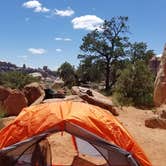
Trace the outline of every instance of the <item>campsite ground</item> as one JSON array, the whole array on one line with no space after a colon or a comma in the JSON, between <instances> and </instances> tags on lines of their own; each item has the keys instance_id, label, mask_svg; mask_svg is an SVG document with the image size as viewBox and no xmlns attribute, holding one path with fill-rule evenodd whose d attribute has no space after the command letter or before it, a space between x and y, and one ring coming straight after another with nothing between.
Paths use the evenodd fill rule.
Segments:
<instances>
[{"instance_id":1,"label":"campsite ground","mask_svg":"<svg viewBox=\"0 0 166 166\"><path fill-rule=\"evenodd\" d=\"M123 107L122 111L119 108L120 114L117 118L119 119L119 120L137 141L144 150L148 157L151 161L153 165L154 166L165 166L166 164L166 130L162 129L153 129L145 127L144 122L146 118L151 117L153 116L153 112L150 110L145 110L137 109L133 107ZM62 141L61 133L57 134L59 135L52 135L50 138L53 155L53 159L54 163L62 163L66 165L70 165L72 162L73 156L77 154L73 151L73 146L71 142L71 137L68 137L70 136L66 134L62 135L64 136ZM80 156L83 158L87 160L97 164L100 165L104 162L103 161L92 158L85 156ZM3 120L3 124L2 126L0 125L2 127L6 126L6 125L13 120L10 118L7 120ZM87 163L86 166L90 166ZM84 166L86 165L81 165Z\"/></svg>"},{"instance_id":2,"label":"campsite ground","mask_svg":"<svg viewBox=\"0 0 166 166\"><path fill-rule=\"evenodd\" d=\"M120 115L118 118L120 121L125 127L132 135L137 141L144 150L151 162L152 162L153 166L165 166L166 164L166 130L162 129L153 129L145 127L144 122L148 117L152 117L153 116L153 112L150 110L143 110L137 109L133 107L123 107L123 109L120 113Z\"/></svg>"},{"instance_id":3,"label":"campsite ground","mask_svg":"<svg viewBox=\"0 0 166 166\"><path fill-rule=\"evenodd\" d=\"M137 109L133 107L123 107L123 109L118 111L120 111L120 115L118 117L119 120L125 127L136 140L144 150L151 162L152 162L153 166L165 166L166 164L166 130L160 129L153 129L145 127L144 122L146 118L151 117L153 116L153 112L150 110L145 110ZM64 163L68 165L68 164L72 162L72 156L75 155L71 144L71 140L69 136L68 135L64 135L64 140L62 144L62 137L59 135L55 135L51 137L51 141L53 146L53 154L57 154L58 155L54 156L53 161L57 161L60 163ZM85 159L94 163L101 165L102 161L99 161L86 156L84 156Z\"/></svg>"}]
</instances>

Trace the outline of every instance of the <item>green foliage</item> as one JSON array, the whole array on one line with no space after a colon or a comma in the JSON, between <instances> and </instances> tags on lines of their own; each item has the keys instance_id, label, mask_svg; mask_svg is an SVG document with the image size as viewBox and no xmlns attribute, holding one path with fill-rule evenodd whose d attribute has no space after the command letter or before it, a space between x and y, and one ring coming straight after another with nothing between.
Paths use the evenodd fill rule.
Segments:
<instances>
[{"instance_id":1,"label":"green foliage","mask_svg":"<svg viewBox=\"0 0 166 166\"><path fill-rule=\"evenodd\" d=\"M140 60L144 61L147 65L149 64L149 60L155 55L153 50L148 50L147 48L147 44L143 42L136 42L132 44L130 44L129 57L131 58L131 62L133 62L133 63L138 60Z\"/></svg>"},{"instance_id":2,"label":"green foliage","mask_svg":"<svg viewBox=\"0 0 166 166\"><path fill-rule=\"evenodd\" d=\"M75 70L74 68L70 63L66 62L65 62L58 68L57 72L59 77L61 77L65 83L65 86L66 84L69 88L73 86L74 84L75 86L76 80Z\"/></svg>"},{"instance_id":3,"label":"green foliage","mask_svg":"<svg viewBox=\"0 0 166 166\"><path fill-rule=\"evenodd\" d=\"M127 65L125 69L120 71L120 75L115 85L114 93L114 97L118 102L121 105L126 105L145 106L152 106L153 104L153 89L154 77L152 73L150 71L148 67L145 63L144 61L139 60L134 63L135 64L130 63Z\"/></svg>"},{"instance_id":4,"label":"green foliage","mask_svg":"<svg viewBox=\"0 0 166 166\"><path fill-rule=\"evenodd\" d=\"M6 87L9 87L15 89L21 89L26 85L33 82L38 82L39 80L27 74L23 73L19 71L9 71L11 72L6 72L0 73L0 84Z\"/></svg>"},{"instance_id":5,"label":"green foliage","mask_svg":"<svg viewBox=\"0 0 166 166\"><path fill-rule=\"evenodd\" d=\"M91 57L86 57L86 58L82 60L77 70L77 74L79 78L83 81L87 82L91 81L89 82L99 82L103 80L103 66L101 61L97 61L95 60L94 62L94 57L90 56Z\"/></svg>"},{"instance_id":6,"label":"green foliage","mask_svg":"<svg viewBox=\"0 0 166 166\"><path fill-rule=\"evenodd\" d=\"M95 30L89 33L82 39L83 41L82 46L81 44L80 49L86 54L82 55L79 55L78 58L85 59L85 58L90 56L94 57L94 61L97 60L95 61L101 60L103 63L104 61L103 66L105 70L104 75L105 79L106 89L108 89L110 85L112 86L115 82L115 76L116 70L112 68L116 61L125 56L126 52L126 47L128 47L128 39L125 35L128 31L127 20L129 19L126 17L114 17L109 21L105 21L101 27L100 26L101 30Z\"/></svg>"}]
</instances>

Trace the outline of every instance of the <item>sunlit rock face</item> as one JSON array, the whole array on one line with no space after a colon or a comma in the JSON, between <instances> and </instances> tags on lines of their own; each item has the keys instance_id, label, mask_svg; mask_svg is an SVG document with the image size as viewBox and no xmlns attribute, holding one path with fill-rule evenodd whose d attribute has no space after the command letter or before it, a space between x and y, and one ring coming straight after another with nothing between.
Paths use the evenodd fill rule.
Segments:
<instances>
[{"instance_id":1,"label":"sunlit rock face","mask_svg":"<svg viewBox=\"0 0 166 166\"><path fill-rule=\"evenodd\" d=\"M164 49L161 59L161 61L158 73L157 72L157 76L154 84L154 102L156 106L159 106L163 104L166 104L166 43Z\"/></svg>"}]
</instances>

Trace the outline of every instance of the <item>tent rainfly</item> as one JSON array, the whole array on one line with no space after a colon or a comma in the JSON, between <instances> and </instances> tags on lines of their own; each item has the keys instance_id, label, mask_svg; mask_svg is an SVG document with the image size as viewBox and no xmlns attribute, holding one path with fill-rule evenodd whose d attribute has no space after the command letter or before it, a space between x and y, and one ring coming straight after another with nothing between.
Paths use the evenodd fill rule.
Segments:
<instances>
[{"instance_id":1,"label":"tent rainfly","mask_svg":"<svg viewBox=\"0 0 166 166\"><path fill-rule=\"evenodd\" d=\"M56 165L56 163L52 163L51 156L56 154L51 154L50 148L49 144L47 140L47 136L54 133L64 131L71 134L73 141L75 149L79 154L80 150L79 146L80 147L78 139L80 139L86 142L94 148L97 152L103 156L107 164L105 165L114 166L153 166L150 162L143 151L136 142L126 130L118 121L118 120L107 111L96 106L84 103L79 102L63 101L64 102L47 103L29 107L23 109L14 121L8 126L4 128L0 131L0 165L7 166L14 166L21 165L27 166L31 165L36 166L47 166Z\"/></svg>"}]
</instances>

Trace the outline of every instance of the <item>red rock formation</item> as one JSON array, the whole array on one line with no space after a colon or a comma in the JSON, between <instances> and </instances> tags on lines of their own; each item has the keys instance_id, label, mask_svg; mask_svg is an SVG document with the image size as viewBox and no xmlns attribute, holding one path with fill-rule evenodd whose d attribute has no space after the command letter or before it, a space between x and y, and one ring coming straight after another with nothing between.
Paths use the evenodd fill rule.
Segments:
<instances>
[{"instance_id":1,"label":"red rock formation","mask_svg":"<svg viewBox=\"0 0 166 166\"><path fill-rule=\"evenodd\" d=\"M45 93L43 87L38 83L32 83L30 84L29 84L25 86L23 91L28 101L28 105L32 105L41 103L43 100L45 96Z\"/></svg>"},{"instance_id":2,"label":"red rock formation","mask_svg":"<svg viewBox=\"0 0 166 166\"><path fill-rule=\"evenodd\" d=\"M156 77L158 70L159 72L160 61L161 63L161 58L159 57L154 56L150 59L149 63L149 67L151 70L155 75Z\"/></svg>"},{"instance_id":3,"label":"red rock formation","mask_svg":"<svg viewBox=\"0 0 166 166\"><path fill-rule=\"evenodd\" d=\"M22 92L18 90L13 90L4 101L3 106L7 112L7 113L9 116L18 115L23 108L27 106L27 100Z\"/></svg>"},{"instance_id":4,"label":"red rock formation","mask_svg":"<svg viewBox=\"0 0 166 166\"><path fill-rule=\"evenodd\" d=\"M86 88L82 87L74 86L72 88L72 93L73 95L77 95L85 101L86 101L90 104L98 106L105 109L109 111L114 115L119 115L118 111L117 111L113 105L112 101L105 96L91 89Z\"/></svg>"},{"instance_id":5,"label":"red rock formation","mask_svg":"<svg viewBox=\"0 0 166 166\"><path fill-rule=\"evenodd\" d=\"M7 97L8 97L12 90L8 88L6 88L2 86L0 86L0 100L2 104Z\"/></svg>"},{"instance_id":6,"label":"red rock formation","mask_svg":"<svg viewBox=\"0 0 166 166\"><path fill-rule=\"evenodd\" d=\"M165 46L162 57L161 56L161 61L158 73L157 74L157 75L154 86L154 102L156 106L161 106L162 104L166 104L166 44Z\"/></svg>"}]
</instances>

